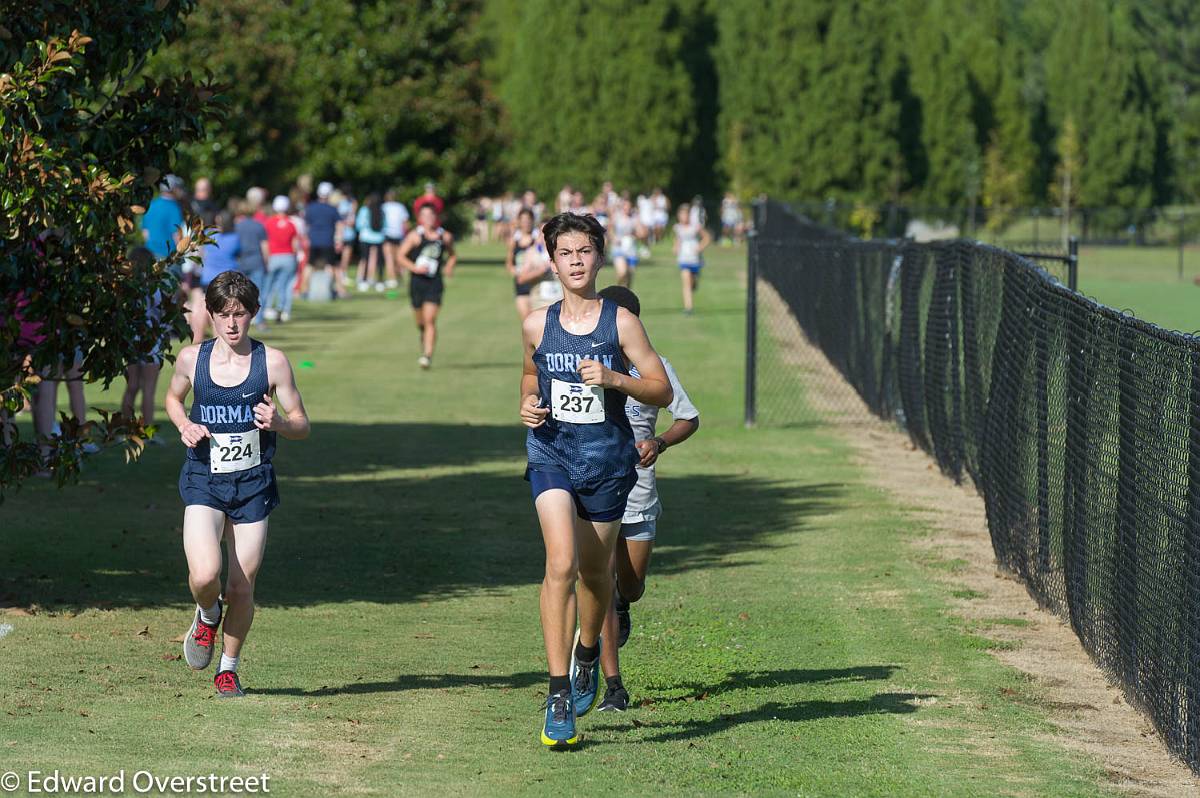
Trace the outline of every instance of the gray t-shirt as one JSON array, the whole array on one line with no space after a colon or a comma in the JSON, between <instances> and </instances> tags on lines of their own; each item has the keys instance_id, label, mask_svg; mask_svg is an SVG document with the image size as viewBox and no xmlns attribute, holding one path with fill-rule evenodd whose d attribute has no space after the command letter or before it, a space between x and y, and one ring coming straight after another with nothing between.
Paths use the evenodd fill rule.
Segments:
<instances>
[{"instance_id":1,"label":"gray t-shirt","mask_svg":"<svg viewBox=\"0 0 1200 798\"><path fill-rule=\"evenodd\" d=\"M639 466L637 470L638 480L629 495L622 523L635 523L658 518L662 511L656 487L655 466L644 468ZM655 406L644 404L628 397L626 405L626 414L632 428L635 440L645 440L654 438L659 408ZM691 420L699 417L699 411L692 403L668 360L660 356L667 375L674 392L673 402L666 408L676 420ZM635 368L631 368L631 375L639 377Z\"/></svg>"}]
</instances>

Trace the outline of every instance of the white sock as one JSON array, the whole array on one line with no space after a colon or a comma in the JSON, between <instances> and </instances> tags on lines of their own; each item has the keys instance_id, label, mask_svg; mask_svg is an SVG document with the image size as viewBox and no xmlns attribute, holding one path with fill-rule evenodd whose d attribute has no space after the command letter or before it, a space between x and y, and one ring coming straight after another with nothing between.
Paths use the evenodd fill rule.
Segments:
<instances>
[{"instance_id":1,"label":"white sock","mask_svg":"<svg viewBox=\"0 0 1200 798\"><path fill-rule=\"evenodd\" d=\"M215 601L211 607L207 608L200 608L200 615L202 622L210 626L216 625L220 620L220 608L219 601Z\"/></svg>"},{"instance_id":2,"label":"white sock","mask_svg":"<svg viewBox=\"0 0 1200 798\"><path fill-rule=\"evenodd\" d=\"M229 671L237 672L239 657L230 657L222 651L218 672Z\"/></svg>"}]
</instances>

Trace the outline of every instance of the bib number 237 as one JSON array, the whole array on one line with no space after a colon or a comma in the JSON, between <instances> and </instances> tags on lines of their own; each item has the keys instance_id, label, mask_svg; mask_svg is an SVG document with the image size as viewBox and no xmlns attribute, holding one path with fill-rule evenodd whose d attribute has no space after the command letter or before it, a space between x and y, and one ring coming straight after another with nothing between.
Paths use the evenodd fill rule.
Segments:
<instances>
[{"instance_id":1,"label":"bib number 237","mask_svg":"<svg viewBox=\"0 0 1200 798\"><path fill-rule=\"evenodd\" d=\"M210 473L231 473L249 469L261 463L261 450L259 433L257 429L246 432L236 433L211 433L210 454Z\"/></svg>"},{"instance_id":2,"label":"bib number 237","mask_svg":"<svg viewBox=\"0 0 1200 798\"><path fill-rule=\"evenodd\" d=\"M590 386L556 380L552 380L552 417L558 421L580 424L590 424L603 423L605 419L604 396L603 388L599 386Z\"/></svg>"}]
</instances>

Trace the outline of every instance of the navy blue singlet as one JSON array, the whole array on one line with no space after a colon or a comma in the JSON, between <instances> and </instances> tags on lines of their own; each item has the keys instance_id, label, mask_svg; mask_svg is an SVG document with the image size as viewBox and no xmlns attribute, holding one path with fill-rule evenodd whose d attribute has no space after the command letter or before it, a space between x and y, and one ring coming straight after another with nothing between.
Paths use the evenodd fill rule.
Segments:
<instances>
[{"instance_id":1,"label":"navy blue singlet","mask_svg":"<svg viewBox=\"0 0 1200 798\"><path fill-rule=\"evenodd\" d=\"M616 390L604 389L604 419L602 423L580 424L554 420L552 411L543 425L526 433L529 469L536 471L558 471L564 473L576 484L625 476L632 472L639 461L631 427L625 413L626 395ZM547 307L543 338L533 355L538 377L539 392L544 406L551 406L551 383L553 379L568 383L583 384L577 369L582 358L596 359L613 371L629 374L620 347L616 319L618 306L605 298L596 328L587 335L575 335L565 330L560 323L561 300Z\"/></svg>"},{"instance_id":2,"label":"navy blue singlet","mask_svg":"<svg viewBox=\"0 0 1200 798\"><path fill-rule=\"evenodd\" d=\"M229 387L218 385L212 379L209 366L212 351L216 338L201 343L196 363L193 385L194 395L188 418L194 423L203 424L212 433L240 433L255 430L253 407L264 401L264 395L269 393L270 386L267 367L265 346L261 341L251 340L251 363L248 375L240 385ZM263 466L270 463L276 448L276 432L259 431ZM187 459L209 463L210 443L207 438L187 450Z\"/></svg>"}]
</instances>

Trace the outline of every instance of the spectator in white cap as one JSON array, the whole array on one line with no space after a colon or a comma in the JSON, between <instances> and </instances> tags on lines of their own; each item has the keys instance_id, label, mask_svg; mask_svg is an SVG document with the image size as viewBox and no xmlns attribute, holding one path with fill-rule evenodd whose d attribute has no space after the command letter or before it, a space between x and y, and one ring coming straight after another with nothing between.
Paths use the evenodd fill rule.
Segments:
<instances>
[{"instance_id":1,"label":"spectator in white cap","mask_svg":"<svg viewBox=\"0 0 1200 798\"><path fill-rule=\"evenodd\" d=\"M299 232L288 216L290 202L287 196L277 195L272 202L273 215L264 223L267 232L269 256L267 266L265 297L263 301L264 316L267 321L289 322L293 295L289 289L296 274L302 243Z\"/></svg>"},{"instance_id":2,"label":"spectator in white cap","mask_svg":"<svg viewBox=\"0 0 1200 798\"><path fill-rule=\"evenodd\" d=\"M315 201L311 201L306 205L304 215L309 243L309 268L314 269L323 269L335 263L340 217L336 208L327 202L333 191L333 185L328 181L318 184Z\"/></svg>"}]
</instances>

